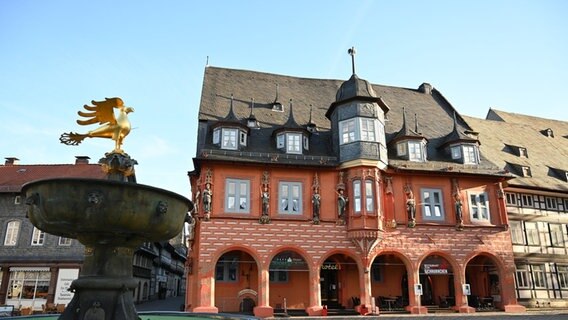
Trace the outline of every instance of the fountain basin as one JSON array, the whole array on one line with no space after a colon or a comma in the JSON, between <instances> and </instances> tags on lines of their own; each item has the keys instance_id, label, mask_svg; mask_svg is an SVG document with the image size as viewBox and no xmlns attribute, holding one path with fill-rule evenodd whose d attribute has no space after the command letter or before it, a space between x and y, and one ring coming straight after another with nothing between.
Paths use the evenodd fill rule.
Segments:
<instances>
[{"instance_id":1,"label":"fountain basin","mask_svg":"<svg viewBox=\"0 0 568 320\"><path fill-rule=\"evenodd\" d=\"M76 178L57 178L35 181L25 184L22 188L29 206L28 215L31 222L40 229L51 234L76 239L86 245L106 245L135 246L145 241L160 241L174 237L181 231L187 212L194 206L187 198L166 190L140 184L107 180Z\"/></svg>"}]
</instances>

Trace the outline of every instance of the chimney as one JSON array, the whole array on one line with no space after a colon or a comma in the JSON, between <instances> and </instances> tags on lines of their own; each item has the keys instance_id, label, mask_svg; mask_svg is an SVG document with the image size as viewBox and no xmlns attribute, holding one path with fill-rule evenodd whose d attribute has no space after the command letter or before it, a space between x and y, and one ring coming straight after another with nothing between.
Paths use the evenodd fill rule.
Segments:
<instances>
[{"instance_id":1,"label":"chimney","mask_svg":"<svg viewBox=\"0 0 568 320\"><path fill-rule=\"evenodd\" d=\"M19 164L18 163L19 159L15 157L6 157L5 160L6 160L5 163L6 166L15 165Z\"/></svg>"},{"instance_id":2,"label":"chimney","mask_svg":"<svg viewBox=\"0 0 568 320\"><path fill-rule=\"evenodd\" d=\"M418 90L423 93L427 94L431 94L432 90L432 86L428 83L423 83L419 86Z\"/></svg>"},{"instance_id":3,"label":"chimney","mask_svg":"<svg viewBox=\"0 0 568 320\"><path fill-rule=\"evenodd\" d=\"M76 158L75 165L84 164L89 164L89 161L90 157L86 156L76 156Z\"/></svg>"}]
</instances>

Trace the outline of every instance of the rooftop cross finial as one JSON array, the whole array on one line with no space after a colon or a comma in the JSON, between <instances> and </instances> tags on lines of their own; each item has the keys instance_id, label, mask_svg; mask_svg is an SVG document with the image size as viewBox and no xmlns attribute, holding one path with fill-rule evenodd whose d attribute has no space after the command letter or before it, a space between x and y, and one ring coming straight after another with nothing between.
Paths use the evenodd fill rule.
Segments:
<instances>
[{"instance_id":1,"label":"rooftop cross finial","mask_svg":"<svg viewBox=\"0 0 568 320\"><path fill-rule=\"evenodd\" d=\"M351 55L352 61L352 73L355 74L355 57L356 51L354 47L348 49L348 54Z\"/></svg>"}]
</instances>

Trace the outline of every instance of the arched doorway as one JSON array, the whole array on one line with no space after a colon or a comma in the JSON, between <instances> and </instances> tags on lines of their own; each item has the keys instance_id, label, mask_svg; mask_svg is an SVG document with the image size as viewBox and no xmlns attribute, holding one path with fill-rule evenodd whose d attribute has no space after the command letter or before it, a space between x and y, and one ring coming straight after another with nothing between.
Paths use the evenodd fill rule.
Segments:
<instances>
[{"instance_id":1,"label":"arched doorway","mask_svg":"<svg viewBox=\"0 0 568 320\"><path fill-rule=\"evenodd\" d=\"M375 300L376 305L383 311L402 311L409 303L408 274L406 266L402 260L394 254L381 254L375 258L371 266L371 293Z\"/></svg>"},{"instance_id":2,"label":"arched doorway","mask_svg":"<svg viewBox=\"0 0 568 320\"><path fill-rule=\"evenodd\" d=\"M502 308L501 285L499 271L491 256L485 255L477 255L468 262L465 271L466 281L470 286L470 294L468 297L468 304L472 307L479 311L488 311L493 310L496 308Z\"/></svg>"},{"instance_id":3,"label":"arched doorway","mask_svg":"<svg viewBox=\"0 0 568 320\"><path fill-rule=\"evenodd\" d=\"M237 312L252 313L252 308L257 304L258 282L258 268L257 263L249 253L239 250L234 250L225 253L220 257L215 266L215 305L220 312L239 313Z\"/></svg>"},{"instance_id":4,"label":"arched doorway","mask_svg":"<svg viewBox=\"0 0 568 320\"><path fill-rule=\"evenodd\" d=\"M349 256L341 254L335 254L326 259L320 267L320 292L322 305L326 305L328 309L333 309L352 308L360 303L359 271L357 263Z\"/></svg>"},{"instance_id":5,"label":"arched doorway","mask_svg":"<svg viewBox=\"0 0 568 320\"><path fill-rule=\"evenodd\" d=\"M293 310L305 310L309 305L309 295L310 291L309 286L310 281L309 276L309 267L304 258L299 253L289 250L281 252L274 256L269 266L269 303L274 309L274 313Z\"/></svg>"},{"instance_id":6,"label":"arched doorway","mask_svg":"<svg viewBox=\"0 0 568 320\"><path fill-rule=\"evenodd\" d=\"M455 293L453 269L451 265L443 256L435 255L430 255L423 260L420 266L419 275L420 282L422 286L423 295L421 297L421 304L424 306L431 306L435 305L441 307L451 307L455 305Z\"/></svg>"}]
</instances>

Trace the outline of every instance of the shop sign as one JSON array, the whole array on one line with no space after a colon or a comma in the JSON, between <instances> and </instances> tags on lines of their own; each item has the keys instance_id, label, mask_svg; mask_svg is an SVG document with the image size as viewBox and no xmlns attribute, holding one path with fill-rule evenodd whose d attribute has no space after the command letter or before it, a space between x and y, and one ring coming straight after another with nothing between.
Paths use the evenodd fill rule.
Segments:
<instances>
[{"instance_id":1,"label":"shop sign","mask_svg":"<svg viewBox=\"0 0 568 320\"><path fill-rule=\"evenodd\" d=\"M341 265L337 263L326 263L321 266L321 270L341 270Z\"/></svg>"},{"instance_id":2,"label":"shop sign","mask_svg":"<svg viewBox=\"0 0 568 320\"><path fill-rule=\"evenodd\" d=\"M448 274L448 270L446 265L438 264L424 264L424 270L425 274L434 274L432 275L441 274Z\"/></svg>"},{"instance_id":3,"label":"shop sign","mask_svg":"<svg viewBox=\"0 0 568 320\"><path fill-rule=\"evenodd\" d=\"M59 269L55 292L54 303L57 304L69 304L74 296L74 293L68 290L71 285L72 281L78 278L79 273L79 269Z\"/></svg>"}]
</instances>

